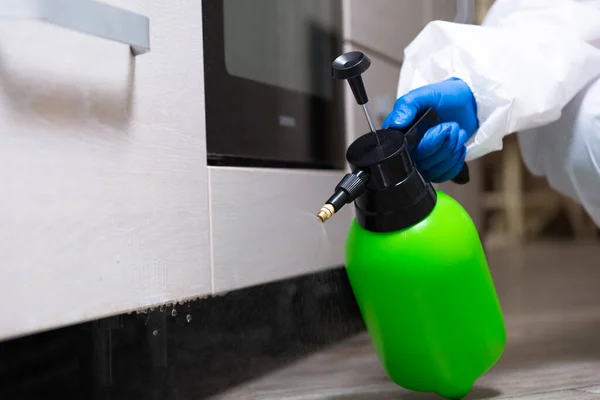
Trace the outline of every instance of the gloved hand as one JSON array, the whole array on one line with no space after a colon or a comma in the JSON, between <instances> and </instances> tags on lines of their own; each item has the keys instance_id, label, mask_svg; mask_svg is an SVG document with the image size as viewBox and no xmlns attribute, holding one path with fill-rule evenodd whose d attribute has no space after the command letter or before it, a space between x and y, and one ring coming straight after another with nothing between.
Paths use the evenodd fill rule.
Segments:
<instances>
[{"instance_id":1,"label":"gloved hand","mask_svg":"<svg viewBox=\"0 0 600 400\"><path fill-rule=\"evenodd\" d=\"M414 122L416 118L429 108L433 108L440 119L442 123L428 130L419 144L412 152L412 156L418 169L426 180L436 183L444 182L453 178L459 173L463 165L466 153L465 143L471 138L478 128L479 124L477 119L475 99L468 85L463 81L457 78L451 78L441 82L424 86L408 93L397 100L392 111L387 117L382 128L394 128L401 129L405 128Z\"/></svg>"}]
</instances>

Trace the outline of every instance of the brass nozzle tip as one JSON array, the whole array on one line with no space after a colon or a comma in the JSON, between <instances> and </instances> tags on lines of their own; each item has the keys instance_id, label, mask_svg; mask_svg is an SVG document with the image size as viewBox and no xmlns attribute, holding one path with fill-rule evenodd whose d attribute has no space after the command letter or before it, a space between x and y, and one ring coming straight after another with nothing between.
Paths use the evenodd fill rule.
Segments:
<instances>
[{"instance_id":1,"label":"brass nozzle tip","mask_svg":"<svg viewBox=\"0 0 600 400\"><path fill-rule=\"evenodd\" d=\"M335 212L335 211L334 207L330 204L325 204L320 210L317 215L317 218L323 223L329 219Z\"/></svg>"}]
</instances>

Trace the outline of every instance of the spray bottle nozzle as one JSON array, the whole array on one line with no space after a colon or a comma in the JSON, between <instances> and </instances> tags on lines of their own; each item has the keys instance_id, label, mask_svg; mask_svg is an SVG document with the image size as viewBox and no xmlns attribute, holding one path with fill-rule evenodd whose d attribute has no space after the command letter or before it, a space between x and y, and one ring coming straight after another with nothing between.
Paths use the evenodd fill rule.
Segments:
<instances>
[{"instance_id":1,"label":"spray bottle nozzle","mask_svg":"<svg viewBox=\"0 0 600 400\"><path fill-rule=\"evenodd\" d=\"M347 80L357 103L363 107L370 129L377 141L379 141L371 114L367 105L368 101L368 96L362 79L362 75L370 66L371 62L369 58L361 52L357 51L352 51L343 54L336 58L332 64L332 75L334 79L343 80ZM321 222L325 222L330 218L346 204L350 203L357 199L365 190L365 183L368 178L368 173L358 168L349 174L346 174L342 180L337 185L334 193L320 210L317 215Z\"/></svg>"},{"instance_id":2,"label":"spray bottle nozzle","mask_svg":"<svg viewBox=\"0 0 600 400\"><path fill-rule=\"evenodd\" d=\"M350 173L346 174L343 178L337 185L334 193L327 201L318 213L317 216L321 222L325 222L335 213L341 209L344 205L352 202L358 198L365 190L365 184L368 178L368 173L360 169L358 169Z\"/></svg>"}]
</instances>

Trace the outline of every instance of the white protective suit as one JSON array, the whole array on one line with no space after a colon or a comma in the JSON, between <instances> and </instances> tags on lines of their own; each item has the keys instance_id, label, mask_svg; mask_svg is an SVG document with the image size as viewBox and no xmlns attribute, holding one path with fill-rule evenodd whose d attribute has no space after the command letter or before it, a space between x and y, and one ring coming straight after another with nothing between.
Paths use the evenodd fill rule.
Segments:
<instances>
[{"instance_id":1,"label":"white protective suit","mask_svg":"<svg viewBox=\"0 0 600 400\"><path fill-rule=\"evenodd\" d=\"M430 22L406 49L398 87L398 97L417 87L438 82L450 77L462 78L470 87L476 99L480 127L467 147L467 161L501 149L503 136L517 132L522 156L527 167L534 175L546 177L551 187L581 204L600 227L600 78L600 0L496 0L481 26L438 21Z\"/></svg>"}]
</instances>

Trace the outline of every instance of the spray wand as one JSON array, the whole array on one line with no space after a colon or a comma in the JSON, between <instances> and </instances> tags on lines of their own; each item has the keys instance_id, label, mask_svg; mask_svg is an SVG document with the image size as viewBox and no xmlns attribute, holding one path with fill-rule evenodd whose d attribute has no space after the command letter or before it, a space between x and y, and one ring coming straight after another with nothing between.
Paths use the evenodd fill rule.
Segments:
<instances>
[{"instance_id":1,"label":"spray wand","mask_svg":"<svg viewBox=\"0 0 600 400\"><path fill-rule=\"evenodd\" d=\"M362 106L371 133L375 136L378 147L380 144L380 140L368 104L368 97L364 83L361 75L370 67L371 63L370 59L360 51L351 51L343 54L336 58L332 64L332 75L334 79L343 80L347 80L355 99L358 104ZM357 170L349 174L346 174L336 187L335 192L317 214L317 217L323 222L327 221L332 215L345 205L355 200L365 189L364 185L369 176L365 171Z\"/></svg>"}]
</instances>

